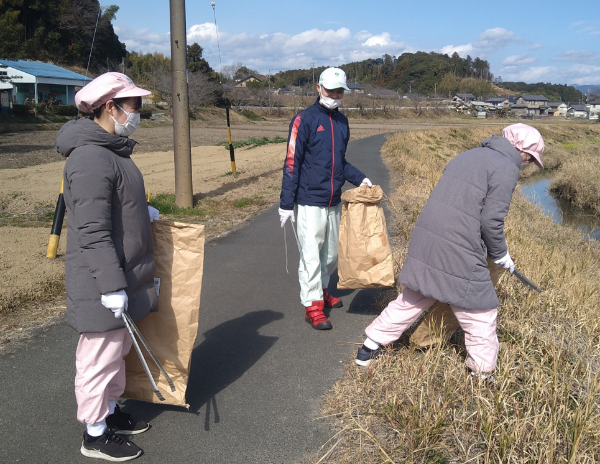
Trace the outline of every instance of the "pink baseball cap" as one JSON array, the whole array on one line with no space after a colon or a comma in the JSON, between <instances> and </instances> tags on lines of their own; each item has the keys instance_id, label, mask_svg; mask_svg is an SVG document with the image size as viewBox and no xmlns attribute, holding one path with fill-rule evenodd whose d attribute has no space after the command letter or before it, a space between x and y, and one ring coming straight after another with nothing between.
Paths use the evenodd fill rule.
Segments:
<instances>
[{"instance_id":1,"label":"pink baseball cap","mask_svg":"<svg viewBox=\"0 0 600 464\"><path fill-rule=\"evenodd\" d=\"M151 94L150 91L137 87L129 77L123 74L116 72L108 72L97 77L75 94L75 103L78 109L83 112L90 113L101 106L108 101L117 98L139 97Z\"/></svg>"},{"instance_id":2,"label":"pink baseball cap","mask_svg":"<svg viewBox=\"0 0 600 464\"><path fill-rule=\"evenodd\" d=\"M534 159L534 163L541 169L543 169L543 165L541 161L541 155L545 148L545 143L539 131L533 127L520 123L508 126L502 130L503 137L507 138L516 149L531 155Z\"/></svg>"}]
</instances>

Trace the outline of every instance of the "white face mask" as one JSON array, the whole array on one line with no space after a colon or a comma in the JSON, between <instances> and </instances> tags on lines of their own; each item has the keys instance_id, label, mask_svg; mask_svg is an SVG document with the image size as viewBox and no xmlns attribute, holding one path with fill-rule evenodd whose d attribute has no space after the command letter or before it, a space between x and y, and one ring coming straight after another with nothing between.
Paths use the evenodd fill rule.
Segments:
<instances>
[{"instance_id":1,"label":"white face mask","mask_svg":"<svg viewBox=\"0 0 600 464\"><path fill-rule=\"evenodd\" d=\"M140 122L140 117L139 113L127 112L122 108L118 105L115 105L128 116L124 124L118 123L115 118L111 115L111 117L115 124L115 133L117 136L128 137L136 130Z\"/></svg>"},{"instance_id":2,"label":"white face mask","mask_svg":"<svg viewBox=\"0 0 600 464\"><path fill-rule=\"evenodd\" d=\"M320 93L320 103L325 107L330 110L334 110L334 109L338 108L341 103L342 99L335 99L328 97L323 96L321 92Z\"/></svg>"}]
</instances>

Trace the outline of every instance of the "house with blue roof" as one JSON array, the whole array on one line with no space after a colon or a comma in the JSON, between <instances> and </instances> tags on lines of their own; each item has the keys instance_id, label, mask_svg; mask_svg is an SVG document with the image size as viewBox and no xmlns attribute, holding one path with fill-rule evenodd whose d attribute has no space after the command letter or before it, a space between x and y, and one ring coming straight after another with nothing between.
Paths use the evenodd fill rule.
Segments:
<instances>
[{"instance_id":1,"label":"house with blue roof","mask_svg":"<svg viewBox=\"0 0 600 464\"><path fill-rule=\"evenodd\" d=\"M0 94L2 94L3 106L7 101L11 104L23 104L27 102L38 103L50 100L60 100L65 104L74 104L75 92L93 79L49 63L21 60L10 60L0 59L0 65L4 65L0 70L4 76L15 77L8 82L0 82Z\"/></svg>"}]
</instances>

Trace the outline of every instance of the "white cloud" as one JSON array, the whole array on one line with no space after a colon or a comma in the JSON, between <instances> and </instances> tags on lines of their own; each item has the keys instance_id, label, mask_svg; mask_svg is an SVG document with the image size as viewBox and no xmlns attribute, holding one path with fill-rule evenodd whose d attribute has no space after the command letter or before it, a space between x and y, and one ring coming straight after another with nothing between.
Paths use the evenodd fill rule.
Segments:
<instances>
[{"instance_id":1,"label":"white cloud","mask_svg":"<svg viewBox=\"0 0 600 464\"><path fill-rule=\"evenodd\" d=\"M500 27L496 27L485 31L481 33L476 41L468 44L455 46L453 45L448 45L442 48L440 52L451 55L456 52L463 57L469 55L484 58L491 53L502 48L511 43L521 41L521 39L512 32Z\"/></svg>"},{"instance_id":2,"label":"white cloud","mask_svg":"<svg viewBox=\"0 0 600 464\"><path fill-rule=\"evenodd\" d=\"M587 64L593 65L596 64L600 64L600 55L596 52L589 50L569 50L564 52L553 58L553 61L564 61L576 63Z\"/></svg>"},{"instance_id":3,"label":"white cloud","mask_svg":"<svg viewBox=\"0 0 600 464\"><path fill-rule=\"evenodd\" d=\"M279 70L309 68L313 61L316 66L344 64L348 62L380 57L385 54L397 56L412 49L402 42L396 42L388 32L373 34L366 30L362 30L353 35L347 27L341 27L335 30L312 29L293 35L280 32L267 34L232 33L221 29L217 30L222 64L241 62L248 67L265 73L268 69ZM120 40L126 43L129 50L170 53L169 34L153 34L148 31L141 31L122 28L118 30ZM217 31L213 23L195 24L189 28L187 35L188 44L198 42L204 49L203 55L215 69L218 68L219 58L217 46Z\"/></svg>"},{"instance_id":4,"label":"white cloud","mask_svg":"<svg viewBox=\"0 0 600 464\"><path fill-rule=\"evenodd\" d=\"M536 50L541 48L544 47L544 44L537 43L537 44L532 45L530 49L531 50Z\"/></svg>"},{"instance_id":5,"label":"white cloud","mask_svg":"<svg viewBox=\"0 0 600 464\"><path fill-rule=\"evenodd\" d=\"M600 66L593 66L576 64L576 65L562 67L552 66L526 67L520 68L516 66L510 66L502 69L501 74L504 81L523 81L532 83L539 82L564 83L571 85L576 84L580 85L589 84L600 83Z\"/></svg>"},{"instance_id":6,"label":"white cloud","mask_svg":"<svg viewBox=\"0 0 600 464\"><path fill-rule=\"evenodd\" d=\"M505 58L502 63L505 65L522 65L534 63L538 59L534 57L530 57L527 53L522 55L512 55Z\"/></svg>"}]
</instances>

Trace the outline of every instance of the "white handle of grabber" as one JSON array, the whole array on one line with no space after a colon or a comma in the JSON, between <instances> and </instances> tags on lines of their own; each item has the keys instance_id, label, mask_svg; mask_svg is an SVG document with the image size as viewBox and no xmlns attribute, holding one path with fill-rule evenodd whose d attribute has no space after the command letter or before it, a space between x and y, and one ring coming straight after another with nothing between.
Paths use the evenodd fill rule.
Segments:
<instances>
[{"instance_id":1,"label":"white handle of grabber","mask_svg":"<svg viewBox=\"0 0 600 464\"><path fill-rule=\"evenodd\" d=\"M157 366L160 371L166 379L170 387L172 392L176 391L174 384L164 368L160 362L151 349L149 345L137 327L129 314L125 310L123 317L128 319L128 321L135 333L137 335L153 361Z\"/></svg>"},{"instance_id":2,"label":"white handle of grabber","mask_svg":"<svg viewBox=\"0 0 600 464\"><path fill-rule=\"evenodd\" d=\"M159 390L153 378L135 337L131 327L129 318L124 316L127 314L124 311L123 318L125 325L132 340L135 349L139 357L146 374L149 379L152 386L154 392L160 401L165 401L165 399Z\"/></svg>"}]
</instances>

